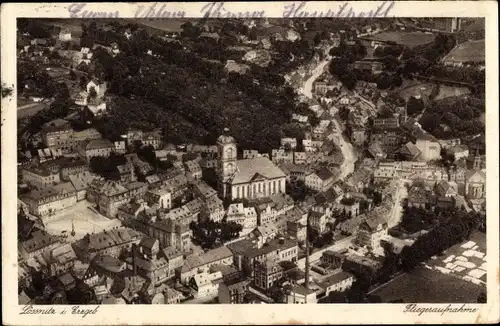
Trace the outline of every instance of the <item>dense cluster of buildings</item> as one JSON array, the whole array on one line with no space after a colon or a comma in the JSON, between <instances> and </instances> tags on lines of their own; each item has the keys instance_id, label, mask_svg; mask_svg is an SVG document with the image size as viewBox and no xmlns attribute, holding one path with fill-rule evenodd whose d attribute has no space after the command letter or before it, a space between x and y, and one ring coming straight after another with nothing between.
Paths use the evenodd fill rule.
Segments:
<instances>
[{"instance_id":1,"label":"dense cluster of buildings","mask_svg":"<svg viewBox=\"0 0 500 326\"><path fill-rule=\"evenodd\" d=\"M390 106L382 117L371 101L376 92L376 83L363 83L359 91L346 93L341 84L328 74L324 74L312 84L316 99L300 98L308 113L294 113L290 119L306 131L302 140L284 134L278 147L265 154L252 150L238 150L237 143L226 128L214 145L185 144L181 145L166 144L160 130L129 129L121 141L111 142L93 128L76 131L67 120L57 119L43 126L40 139L48 148L40 149L38 157L19 165L19 235L18 248L20 303L27 304L75 293L89 302L112 304L128 303L177 304L182 302L267 303L311 304L326 298L332 293L347 291L358 277L375 274L382 266L382 244L390 238L388 231L399 219L402 187L407 186L407 205L411 207L462 208L485 212L485 157L455 140L438 140L424 131L416 122L408 118L405 106ZM247 28L256 30L256 39L241 39L240 46L251 46L240 62L227 62L226 70L245 73L249 64L266 65L271 42L278 40L298 41L300 37L293 25L271 28L267 19L259 23L249 20ZM89 109L95 115L106 114L106 84L92 79L77 96L74 103ZM347 136L363 157L348 176L342 176L343 155L338 140L344 130L335 117L344 112ZM239 225L243 231L224 243L219 236L205 251L194 234L197 226L208 237L208 225L214 226L214 233L220 236L227 225ZM124 162L116 166L113 177L97 175L91 166L96 157L101 160L119 157ZM382 29L375 23L361 30L329 35L332 41L354 42L355 34L369 35ZM172 167L164 170L140 157L137 152L141 146L152 146L157 161L171 163ZM376 61L357 61L354 68L376 74L384 68ZM199 38L219 43L218 30L207 28ZM317 244L326 240L317 258L310 264L311 243ZM76 57L79 65L92 57L92 50L84 47ZM302 186L306 193L303 200L293 200L291 194ZM72 40L71 32L63 29L58 36L60 42ZM442 165L443 154L452 157L452 165ZM114 56L120 52L115 43L108 51ZM215 172L215 180L207 180L204 172ZM46 283L45 289L35 289L40 278ZM344 240L347 245L333 248L336 240ZM134 37L126 30L126 38Z\"/></svg>"}]
</instances>

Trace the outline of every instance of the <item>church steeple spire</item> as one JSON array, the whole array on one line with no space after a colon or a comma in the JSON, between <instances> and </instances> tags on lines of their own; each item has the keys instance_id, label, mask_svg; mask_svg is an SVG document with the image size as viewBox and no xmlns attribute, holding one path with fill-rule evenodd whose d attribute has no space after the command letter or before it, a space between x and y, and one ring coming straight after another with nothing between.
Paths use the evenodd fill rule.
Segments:
<instances>
[{"instance_id":1,"label":"church steeple spire","mask_svg":"<svg viewBox=\"0 0 500 326\"><path fill-rule=\"evenodd\" d=\"M223 134L219 137L217 141L218 155L219 155L218 160L217 172L218 178L218 185L219 195L224 198L228 196L228 182L231 178L236 170L237 158L237 148L235 139L229 135L229 128L224 128Z\"/></svg>"}]
</instances>

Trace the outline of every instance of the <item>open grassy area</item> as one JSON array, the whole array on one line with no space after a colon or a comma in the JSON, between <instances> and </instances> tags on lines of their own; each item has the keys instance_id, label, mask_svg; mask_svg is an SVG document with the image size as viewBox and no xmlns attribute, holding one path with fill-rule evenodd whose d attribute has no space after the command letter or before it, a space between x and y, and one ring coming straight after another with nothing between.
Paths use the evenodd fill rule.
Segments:
<instances>
[{"instance_id":1,"label":"open grassy area","mask_svg":"<svg viewBox=\"0 0 500 326\"><path fill-rule=\"evenodd\" d=\"M371 294L380 296L385 303L397 300L402 300L406 303L476 303L480 293L486 289L482 286L478 285L447 275L445 275L437 271L430 270L423 267L419 267L410 273L401 275L393 280L377 289Z\"/></svg>"},{"instance_id":2,"label":"open grassy area","mask_svg":"<svg viewBox=\"0 0 500 326\"><path fill-rule=\"evenodd\" d=\"M443 61L470 62L485 62L485 40L480 40L474 41L472 40L461 44L457 46L449 53L443 58Z\"/></svg>"},{"instance_id":3,"label":"open grassy area","mask_svg":"<svg viewBox=\"0 0 500 326\"><path fill-rule=\"evenodd\" d=\"M471 92L469 88L465 87L457 87L444 85L440 85L439 93L438 94L434 100L438 100L450 97L457 97L470 94Z\"/></svg>"},{"instance_id":4,"label":"open grassy area","mask_svg":"<svg viewBox=\"0 0 500 326\"><path fill-rule=\"evenodd\" d=\"M376 40L385 41L390 41L398 43L398 44L412 48L421 45L429 43L433 41L436 35L432 33L416 32L392 31L383 32L369 37Z\"/></svg>"},{"instance_id":5,"label":"open grassy area","mask_svg":"<svg viewBox=\"0 0 500 326\"><path fill-rule=\"evenodd\" d=\"M404 88L399 91L399 96L404 99L407 100L412 96L416 97L418 95L422 95L429 96L432 91L433 87L433 83L422 83Z\"/></svg>"}]
</instances>

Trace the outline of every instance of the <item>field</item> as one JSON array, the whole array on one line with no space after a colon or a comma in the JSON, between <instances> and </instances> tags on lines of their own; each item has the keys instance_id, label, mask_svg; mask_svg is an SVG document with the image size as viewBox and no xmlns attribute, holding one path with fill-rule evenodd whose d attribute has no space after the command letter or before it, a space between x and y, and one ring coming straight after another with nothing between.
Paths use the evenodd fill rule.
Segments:
<instances>
[{"instance_id":1,"label":"field","mask_svg":"<svg viewBox=\"0 0 500 326\"><path fill-rule=\"evenodd\" d=\"M181 32L182 30L181 25L190 20L188 19L138 19L137 18L136 23L140 24L156 29L169 32ZM190 21L194 23L192 20Z\"/></svg>"},{"instance_id":2,"label":"field","mask_svg":"<svg viewBox=\"0 0 500 326\"><path fill-rule=\"evenodd\" d=\"M485 40L471 41L473 40L466 42L458 45L443 58L443 61L466 62L485 62Z\"/></svg>"},{"instance_id":3,"label":"field","mask_svg":"<svg viewBox=\"0 0 500 326\"><path fill-rule=\"evenodd\" d=\"M40 111L46 107L50 104L44 103L38 103L30 101L26 103L27 102L23 99L18 101L17 114L17 118L20 119L29 117L34 115L39 111ZM24 103L21 107L20 103Z\"/></svg>"},{"instance_id":4,"label":"field","mask_svg":"<svg viewBox=\"0 0 500 326\"><path fill-rule=\"evenodd\" d=\"M442 274L439 272L427 269L423 267L419 267L412 272L400 276L373 291L371 294L380 296L384 303L396 300L402 300L406 303L476 303L477 298L481 292L486 289L482 286L458 279L452 276Z\"/></svg>"},{"instance_id":5,"label":"field","mask_svg":"<svg viewBox=\"0 0 500 326\"><path fill-rule=\"evenodd\" d=\"M456 87L444 85L440 85L439 93L438 94L435 99L435 100L439 100L450 97L459 97L465 95L467 95L471 93L470 89L465 87Z\"/></svg>"},{"instance_id":6,"label":"field","mask_svg":"<svg viewBox=\"0 0 500 326\"><path fill-rule=\"evenodd\" d=\"M72 228L72 222L74 223L75 235L74 239L80 239L88 233L95 233L121 225L121 221L114 219L108 219L96 213L92 210L88 208L90 205L85 199L69 209L56 213L56 216L49 222L45 223L46 231L55 235L68 235L71 237L70 233ZM66 231L65 234L61 232Z\"/></svg>"},{"instance_id":7,"label":"field","mask_svg":"<svg viewBox=\"0 0 500 326\"><path fill-rule=\"evenodd\" d=\"M82 24L84 20L74 19L57 19L51 20L53 19L46 19L48 20L44 20L44 23L49 26L59 27L59 28L63 29L67 29L71 31L72 37L77 37L77 38L81 37L82 33L82 31L81 24Z\"/></svg>"},{"instance_id":8,"label":"field","mask_svg":"<svg viewBox=\"0 0 500 326\"><path fill-rule=\"evenodd\" d=\"M382 41L390 41L395 42L398 44L412 48L421 45L429 43L433 41L436 35L432 33L415 32L391 31L387 31L374 35L369 38Z\"/></svg>"},{"instance_id":9,"label":"field","mask_svg":"<svg viewBox=\"0 0 500 326\"><path fill-rule=\"evenodd\" d=\"M422 95L429 96L432 91L434 84L432 83L420 83L415 85L407 87L399 91L399 96L404 99L407 100L412 96Z\"/></svg>"}]
</instances>

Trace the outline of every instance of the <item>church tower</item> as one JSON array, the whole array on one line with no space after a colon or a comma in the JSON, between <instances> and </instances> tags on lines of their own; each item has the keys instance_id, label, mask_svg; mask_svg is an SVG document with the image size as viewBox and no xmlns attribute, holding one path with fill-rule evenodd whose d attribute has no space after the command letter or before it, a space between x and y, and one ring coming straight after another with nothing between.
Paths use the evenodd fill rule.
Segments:
<instances>
[{"instance_id":1,"label":"church tower","mask_svg":"<svg viewBox=\"0 0 500 326\"><path fill-rule=\"evenodd\" d=\"M218 157L217 169L218 185L218 190L219 194L222 198L226 198L230 193L231 189L228 189L228 183L236 171L237 167L237 148L235 139L229 135L229 128L224 128L224 134L219 137L217 141Z\"/></svg>"},{"instance_id":2,"label":"church tower","mask_svg":"<svg viewBox=\"0 0 500 326\"><path fill-rule=\"evenodd\" d=\"M476 150L476 152L474 156L473 165L473 169L481 169L482 163L482 159L480 155L479 154L479 147L477 147Z\"/></svg>"}]
</instances>

